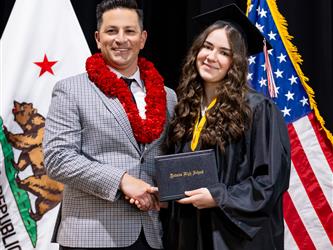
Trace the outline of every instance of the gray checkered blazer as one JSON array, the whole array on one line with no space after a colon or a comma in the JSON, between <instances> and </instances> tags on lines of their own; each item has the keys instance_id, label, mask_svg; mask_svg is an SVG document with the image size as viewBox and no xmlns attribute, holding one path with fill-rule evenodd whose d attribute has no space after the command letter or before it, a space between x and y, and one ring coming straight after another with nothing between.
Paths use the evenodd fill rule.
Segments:
<instances>
[{"instance_id":1,"label":"gray checkered blazer","mask_svg":"<svg viewBox=\"0 0 333 250\"><path fill-rule=\"evenodd\" d=\"M137 239L142 228L150 246L154 248L162 248L161 238L162 232L157 211L142 212L132 205L125 201L118 188L122 176L126 171L131 175L154 185L154 156L161 154L161 143L165 136L165 129L161 137L141 150L135 139L127 116L122 106L117 98L108 98L88 79L87 74L81 74L56 83L54 88L50 108L46 121L43 145L46 169L50 177L65 184L60 224L57 228L57 242L64 246L75 247L124 247L133 244ZM166 88L167 96L168 119L172 116L174 107L176 103L176 96L173 90Z\"/></svg>"}]
</instances>

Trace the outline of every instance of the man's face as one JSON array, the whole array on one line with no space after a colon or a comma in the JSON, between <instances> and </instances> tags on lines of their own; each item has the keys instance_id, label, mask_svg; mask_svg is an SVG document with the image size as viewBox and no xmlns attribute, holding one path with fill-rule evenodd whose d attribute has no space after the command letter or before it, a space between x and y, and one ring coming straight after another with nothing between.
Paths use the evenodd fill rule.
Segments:
<instances>
[{"instance_id":1,"label":"man's face","mask_svg":"<svg viewBox=\"0 0 333 250\"><path fill-rule=\"evenodd\" d=\"M138 55L140 51L144 47L147 36L147 32L141 30L137 13L133 10L121 8L112 9L105 12L102 17L102 21L100 29L95 34L97 45L107 63L118 71L126 76L133 74L136 71Z\"/></svg>"}]
</instances>

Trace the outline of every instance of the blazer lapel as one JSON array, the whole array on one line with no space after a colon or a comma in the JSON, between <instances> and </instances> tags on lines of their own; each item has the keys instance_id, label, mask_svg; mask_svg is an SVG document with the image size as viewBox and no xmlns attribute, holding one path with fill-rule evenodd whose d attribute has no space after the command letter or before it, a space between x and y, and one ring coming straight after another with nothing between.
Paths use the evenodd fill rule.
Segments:
<instances>
[{"instance_id":1,"label":"blazer lapel","mask_svg":"<svg viewBox=\"0 0 333 250\"><path fill-rule=\"evenodd\" d=\"M140 154L140 148L133 134L133 132L129 121L126 113L122 106L122 105L118 99L119 98L109 98L102 93L93 83L91 83L93 88L101 99L105 105L108 110L112 113L113 113L115 118L123 130L130 140L133 145L134 145L136 149Z\"/></svg>"}]
</instances>

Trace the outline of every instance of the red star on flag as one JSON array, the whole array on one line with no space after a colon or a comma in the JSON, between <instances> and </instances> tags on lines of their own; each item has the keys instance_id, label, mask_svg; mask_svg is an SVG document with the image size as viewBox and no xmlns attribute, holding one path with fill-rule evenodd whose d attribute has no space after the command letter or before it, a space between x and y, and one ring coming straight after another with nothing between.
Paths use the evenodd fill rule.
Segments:
<instances>
[{"instance_id":1,"label":"red star on flag","mask_svg":"<svg viewBox=\"0 0 333 250\"><path fill-rule=\"evenodd\" d=\"M39 76L39 77L45 73L46 72L48 72L52 74L53 76L54 74L52 68L52 66L56 63L58 62L56 61L49 61L46 55L45 53L44 58L42 62L34 62L34 64L35 64L41 68L41 70Z\"/></svg>"}]
</instances>

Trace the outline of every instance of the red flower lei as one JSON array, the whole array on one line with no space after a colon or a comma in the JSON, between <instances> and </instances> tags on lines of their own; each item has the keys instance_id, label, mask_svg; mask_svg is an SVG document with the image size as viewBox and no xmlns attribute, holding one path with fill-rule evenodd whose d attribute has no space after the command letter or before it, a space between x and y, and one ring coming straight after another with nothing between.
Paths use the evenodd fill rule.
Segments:
<instances>
[{"instance_id":1,"label":"red flower lei","mask_svg":"<svg viewBox=\"0 0 333 250\"><path fill-rule=\"evenodd\" d=\"M87 59L86 64L86 69L90 80L108 97L117 97L126 112L132 128L134 136L138 142L143 144L150 143L161 135L166 119L166 93L164 87L164 81L151 62L143 58L139 58L138 63L141 78L144 82L146 90L146 95L145 99L146 103L146 119L142 119L139 114L137 107L132 98L132 95L126 83L115 75L107 66L101 54L102 53L96 53Z\"/></svg>"}]
</instances>

